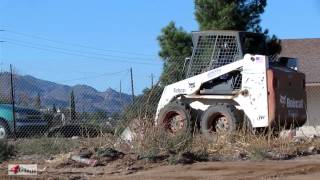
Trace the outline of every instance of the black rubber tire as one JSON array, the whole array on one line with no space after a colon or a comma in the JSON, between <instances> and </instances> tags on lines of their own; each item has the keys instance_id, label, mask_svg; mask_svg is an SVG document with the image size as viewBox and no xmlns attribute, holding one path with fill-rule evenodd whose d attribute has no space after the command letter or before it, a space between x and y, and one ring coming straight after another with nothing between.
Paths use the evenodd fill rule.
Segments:
<instances>
[{"instance_id":1,"label":"black rubber tire","mask_svg":"<svg viewBox=\"0 0 320 180\"><path fill-rule=\"evenodd\" d=\"M0 140L8 138L9 134L8 127L6 123L2 121L0 121L0 128L3 128L4 130L4 134L5 132L4 137L1 137L1 134L0 136Z\"/></svg>"},{"instance_id":2,"label":"black rubber tire","mask_svg":"<svg viewBox=\"0 0 320 180\"><path fill-rule=\"evenodd\" d=\"M193 128L191 121L190 108L186 105L182 103L178 102L172 102L167 105L160 110L157 121L158 125L159 125L165 128L165 130L174 134L177 132L181 132L188 133L192 131L192 126ZM183 127L178 131L174 132L172 128L172 123L171 119L176 115L180 116L182 121L183 121Z\"/></svg>"},{"instance_id":3,"label":"black rubber tire","mask_svg":"<svg viewBox=\"0 0 320 180\"><path fill-rule=\"evenodd\" d=\"M210 106L207 110L206 109L202 115L200 125L200 129L202 134L207 138L212 138L212 134L218 132L217 127L217 122L222 116L226 118L223 119L226 119L226 123L228 123L228 127L225 127L225 132L229 134L231 134L237 131L238 125L238 121L236 109L234 106L225 104L216 104L218 105Z\"/></svg>"},{"instance_id":4,"label":"black rubber tire","mask_svg":"<svg viewBox=\"0 0 320 180\"><path fill-rule=\"evenodd\" d=\"M239 131L247 135L252 135L256 134L256 130L254 128L253 130L252 124L250 120L247 116L248 115L243 114L243 118L240 128L239 126Z\"/></svg>"}]
</instances>

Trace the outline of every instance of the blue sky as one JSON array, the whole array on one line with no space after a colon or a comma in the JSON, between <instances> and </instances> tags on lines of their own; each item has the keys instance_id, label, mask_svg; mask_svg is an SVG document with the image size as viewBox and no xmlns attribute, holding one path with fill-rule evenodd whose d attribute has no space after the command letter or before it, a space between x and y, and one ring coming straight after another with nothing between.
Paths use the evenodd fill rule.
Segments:
<instances>
[{"instance_id":1,"label":"blue sky","mask_svg":"<svg viewBox=\"0 0 320 180\"><path fill-rule=\"evenodd\" d=\"M77 0L32 0L28 1L8 0L0 0L0 29L5 29L0 34L0 41L5 40L0 45L0 61L1 69L8 70L9 64L13 64L17 72L21 74L29 74L39 78L69 85L82 84L87 84L101 91L111 87L118 90L121 79L124 92L130 92L129 76L128 69L133 68L136 93L140 93L142 89L151 85L150 75L153 73L157 79L161 72L162 64L157 55L159 48L156 38L162 29L171 19L188 31L198 30L198 26L194 18L194 6L192 0L138 0L132 1L110 0L106 1L100 0L81 1ZM271 33L281 38L320 38L320 2L316 0L307 0L303 1L295 0L269 0L266 10L262 17L262 26L269 29Z\"/></svg>"}]
</instances>

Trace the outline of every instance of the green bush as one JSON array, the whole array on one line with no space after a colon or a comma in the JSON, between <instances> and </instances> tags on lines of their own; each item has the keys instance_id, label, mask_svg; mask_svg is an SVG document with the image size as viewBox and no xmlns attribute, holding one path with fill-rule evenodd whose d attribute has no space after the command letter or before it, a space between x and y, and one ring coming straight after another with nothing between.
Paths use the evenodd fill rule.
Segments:
<instances>
[{"instance_id":1,"label":"green bush","mask_svg":"<svg viewBox=\"0 0 320 180\"><path fill-rule=\"evenodd\" d=\"M0 163L2 163L2 162L7 160L12 156L14 155L14 147L11 145L10 145L5 141L0 140Z\"/></svg>"}]
</instances>

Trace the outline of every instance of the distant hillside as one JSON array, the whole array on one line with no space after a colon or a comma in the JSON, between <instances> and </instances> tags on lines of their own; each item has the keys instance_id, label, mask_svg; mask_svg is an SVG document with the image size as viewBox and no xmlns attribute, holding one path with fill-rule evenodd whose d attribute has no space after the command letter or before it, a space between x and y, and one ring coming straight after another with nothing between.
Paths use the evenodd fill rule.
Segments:
<instances>
[{"instance_id":1,"label":"distant hillside","mask_svg":"<svg viewBox=\"0 0 320 180\"><path fill-rule=\"evenodd\" d=\"M36 97L39 92L41 99L41 105L44 107L52 107L54 103L58 107L68 107L70 99L70 94L72 90L74 91L77 111L90 112L96 111L119 112L126 105L130 103L131 99L130 95L122 93L121 94L113 89L109 88L103 92L98 91L92 87L85 85L80 85L70 86L59 84L52 82L39 79L29 75L21 76L16 74L14 77L15 97L16 103L25 106L34 106ZM0 96L2 100L7 100L10 96L10 74L6 72L0 74Z\"/></svg>"}]
</instances>

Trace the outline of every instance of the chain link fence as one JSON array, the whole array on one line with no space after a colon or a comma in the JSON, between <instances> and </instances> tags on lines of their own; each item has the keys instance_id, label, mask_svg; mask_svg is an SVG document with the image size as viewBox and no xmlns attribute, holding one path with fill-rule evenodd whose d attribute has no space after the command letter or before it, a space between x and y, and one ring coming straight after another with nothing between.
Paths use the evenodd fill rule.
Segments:
<instances>
[{"instance_id":1,"label":"chain link fence","mask_svg":"<svg viewBox=\"0 0 320 180\"><path fill-rule=\"evenodd\" d=\"M115 134L120 135L123 131L130 123L148 119L150 122L154 120L158 103L161 96L164 85L152 79L152 84L137 95L132 94L131 89L130 72L125 75L125 81L122 81L122 86L127 88L122 90L117 87L109 88L101 93L92 87L85 85L66 86L66 85L39 79L29 75L22 75L9 70L0 73L0 138L27 138L50 137L59 137L63 138L82 137L89 138L103 136L107 134ZM176 62L176 66L171 66L164 70L167 72L161 77L166 84L174 82L183 78L184 74L183 67L185 58L175 58L167 59L168 62ZM143 79L136 78L134 83L140 84L137 82Z\"/></svg>"},{"instance_id":2,"label":"chain link fence","mask_svg":"<svg viewBox=\"0 0 320 180\"><path fill-rule=\"evenodd\" d=\"M75 137L80 138L88 138L105 137L109 135L116 135L121 137L128 127L133 130L140 128L142 134L141 127L144 127L143 123L149 122L153 124L155 117L158 103L165 85L184 79L187 75L187 68L189 60L184 57L175 57L166 59L161 77L157 78L160 82L154 83L137 95L131 96L130 73L126 73L126 80L121 83L127 86L126 93L116 88L110 88L103 92L100 92L89 86L83 85L68 86L38 79L35 77L8 71L0 73L0 138L17 139L35 139L45 137L51 138L68 139ZM320 103L320 86L306 86L307 95L308 119L306 126L311 127L315 127L320 126L319 101ZM135 81L139 81L139 77Z\"/></svg>"},{"instance_id":3,"label":"chain link fence","mask_svg":"<svg viewBox=\"0 0 320 180\"><path fill-rule=\"evenodd\" d=\"M78 86L70 87L40 80L28 75L24 76L7 71L0 74L0 102L1 122L2 128L1 133L1 137L8 136L15 136L19 137L38 133L53 136L61 135L65 137L80 136L97 136L101 134L114 132L117 126L127 126L126 122L136 119L154 119L155 114L158 102L161 96L165 84L156 83L151 87L147 88L139 95L133 97L128 93L120 92L110 88L103 92L99 92L88 86ZM319 86L307 86L308 118L306 125L311 126L316 126L320 124L319 119L320 115L318 110L320 100L319 98L320 90ZM175 62L175 64L164 68L164 72L161 78L166 85L182 79L186 76L185 58L178 57L165 60L168 62ZM6 132L3 132L4 126Z\"/></svg>"}]
</instances>

